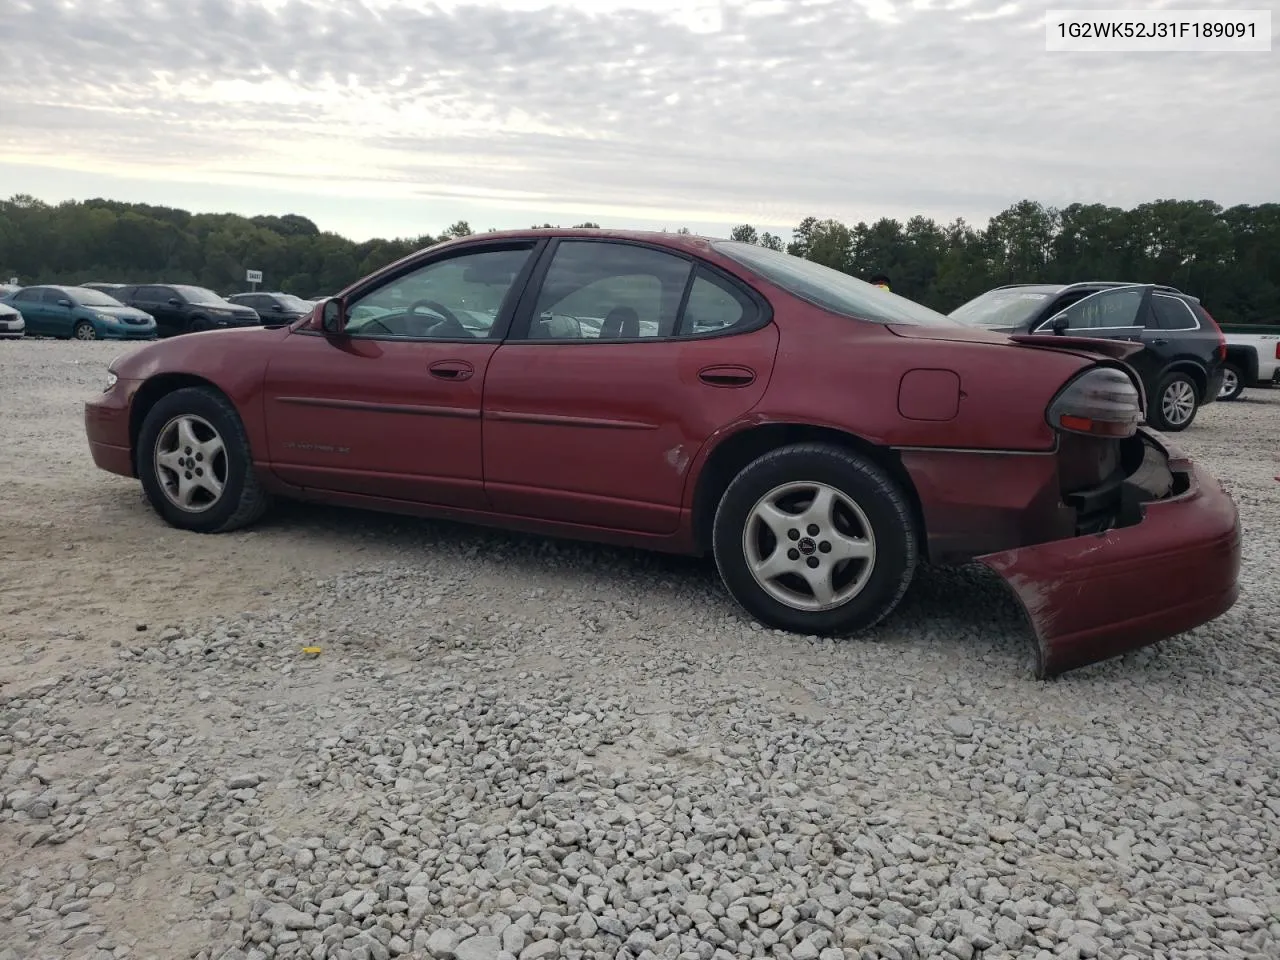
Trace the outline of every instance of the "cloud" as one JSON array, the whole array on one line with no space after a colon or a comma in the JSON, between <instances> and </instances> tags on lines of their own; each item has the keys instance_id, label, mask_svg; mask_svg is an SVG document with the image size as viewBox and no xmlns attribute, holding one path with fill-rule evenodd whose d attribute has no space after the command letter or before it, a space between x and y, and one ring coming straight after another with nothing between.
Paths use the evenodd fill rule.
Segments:
<instances>
[{"instance_id":1,"label":"cloud","mask_svg":"<svg viewBox=\"0 0 1280 960\"><path fill-rule=\"evenodd\" d=\"M646 220L673 213L685 222L791 224L810 214L856 220L873 214L990 215L1020 197L1135 203L1161 196L1255 202L1271 198L1279 145L1280 65L1268 54L1046 54L1042 8L999 0L942 3L832 0L685 2L609 0L410 3L391 0L9 0L0 50L6 97L0 101L0 161L39 163L118 176L265 185L288 179L293 192L419 198L491 212L473 219L505 225L502 208L572 213L595 209Z\"/></svg>"}]
</instances>

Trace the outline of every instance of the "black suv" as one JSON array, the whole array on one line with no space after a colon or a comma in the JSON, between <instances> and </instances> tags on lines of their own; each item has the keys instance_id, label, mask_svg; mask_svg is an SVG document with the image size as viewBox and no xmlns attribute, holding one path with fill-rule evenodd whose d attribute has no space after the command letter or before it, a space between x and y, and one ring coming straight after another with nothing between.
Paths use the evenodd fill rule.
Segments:
<instances>
[{"instance_id":1,"label":"black suv","mask_svg":"<svg viewBox=\"0 0 1280 960\"><path fill-rule=\"evenodd\" d=\"M289 294L280 292L246 292L229 295L226 299L231 303L251 308L257 312L261 318L263 325L271 327L287 325L311 313L315 304Z\"/></svg>"},{"instance_id":2,"label":"black suv","mask_svg":"<svg viewBox=\"0 0 1280 960\"><path fill-rule=\"evenodd\" d=\"M230 327L259 326L261 321L257 313L249 308L231 303L212 291L196 286L145 284L141 285L126 285L110 291L110 295L121 302L149 313L155 318L158 335L165 336Z\"/></svg>"},{"instance_id":3,"label":"black suv","mask_svg":"<svg viewBox=\"0 0 1280 960\"><path fill-rule=\"evenodd\" d=\"M951 317L998 333L1015 334L1061 335L1127 340L1142 343L1146 348L1128 358L1126 362L1139 374L1147 397L1147 422L1159 431L1176 432L1186 429L1193 421L1200 406L1215 401L1222 381L1226 344L1219 327L1197 299L1170 286L1095 281L1070 284L1020 284L998 287L971 300L950 313Z\"/></svg>"}]
</instances>

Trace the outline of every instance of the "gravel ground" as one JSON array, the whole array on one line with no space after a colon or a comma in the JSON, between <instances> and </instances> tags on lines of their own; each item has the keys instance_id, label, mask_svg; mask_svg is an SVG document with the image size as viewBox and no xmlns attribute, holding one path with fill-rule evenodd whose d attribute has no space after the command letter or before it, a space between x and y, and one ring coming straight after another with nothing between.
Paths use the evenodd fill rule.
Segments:
<instances>
[{"instance_id":1,"label":"gravel ground","mask_svg":"<svg viewBox=\"0 0 1280 960\"><path fill-rule=\"evenodd\" d=\"M820 643L763 630L738 614L706 563L338 510L288 507L250 533L199 539L167 529L144 506L136 484L95 471L85 449L79 410L119 345L31 342L0 345L0 908L0 958L96 958L624 958L1204 958L1280 956L1280 607L1278 603L1280 394L1251 391L1241 403L1212 405L1179 440L1231 486L1247 528L1242 601L1225 617L1190 634L1046 684L1028 678L1029 633L997 581L970 571L927 571L874 641Z\"/></svg>"}]
</instances>

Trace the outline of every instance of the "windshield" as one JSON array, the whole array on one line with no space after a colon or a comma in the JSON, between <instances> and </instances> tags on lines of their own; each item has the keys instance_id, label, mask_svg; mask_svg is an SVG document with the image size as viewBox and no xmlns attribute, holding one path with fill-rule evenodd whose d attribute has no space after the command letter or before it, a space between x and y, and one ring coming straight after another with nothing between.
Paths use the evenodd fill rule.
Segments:
<instances>
[{"instance_id":1,"label":"windshield","mask_svg":"<svg viewBox=\"0 0 1280 960\"><path fill-rule=\"evenodd\" d=\"M82 306L91 307L120 307L125 306L109 295L95 289L84 287L66 288L67 294Z\"/></svg>"},{"instance_id":2,"label":"windshield","mask_svg":"<svg viewBox=\"0 0 1280 960\"><path fill-rule=\"evenodd\" d=\"M957 326L957 322L929 308L837 270L797 257L748 243L735 241L714 241L712 248L738 262L795 296L835 313L854 318L885 323L933 326Z\"/></svg>"},{"instance_id":3,"label":"windshield","mask_svg":"<svg viewBox=\"0 0 1280 960\"><path fill-rule=\"evenodd\" d=\"M173 288L193 304L223 305L225 300L213 291L203 288L182 285Z\"/></svg>"},{"instance_id":4,"label":"windshield","mask_svg":"<svg viewBox=\"0 0 1280 960\"><path fill-rule=\"evenodd\" d=\"M1045 303L1058 288L1046 287L1042 288L1016 288L991 290L969 301L951 312L950 317L963 322L992 329L1003 329L1020 328L1044 307Z\"/></svg>"}]
</instances>

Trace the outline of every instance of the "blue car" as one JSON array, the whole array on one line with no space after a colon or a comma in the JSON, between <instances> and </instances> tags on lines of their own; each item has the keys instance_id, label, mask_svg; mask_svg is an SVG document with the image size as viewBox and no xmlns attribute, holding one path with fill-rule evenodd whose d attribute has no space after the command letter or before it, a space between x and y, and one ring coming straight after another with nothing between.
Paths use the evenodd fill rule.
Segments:
<instances>
[{"instance_id":1,"label":"blue car","mask_svg":"<svg viewBox=\"0 0 1280 960\"><path fill-rule=\"evenodd\" d=\"M124 304L102 292L84 286L27 286L0 299L20 312L25 322L25 334L85 340L109 339L116 340L154 339L157 335L155 319L149 314Z\"/></svg>"}]
</instances>

